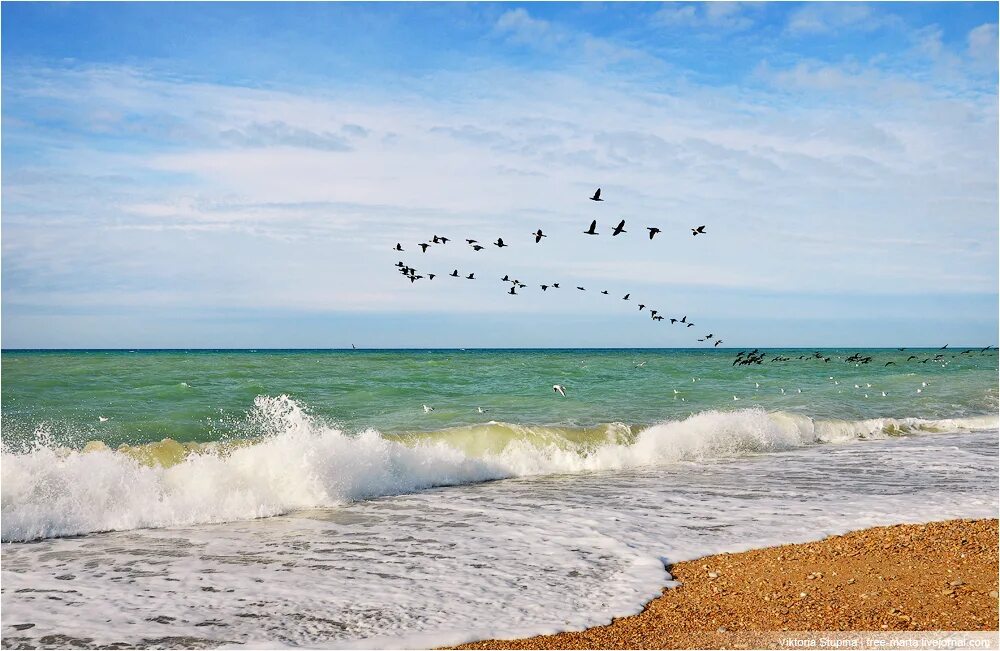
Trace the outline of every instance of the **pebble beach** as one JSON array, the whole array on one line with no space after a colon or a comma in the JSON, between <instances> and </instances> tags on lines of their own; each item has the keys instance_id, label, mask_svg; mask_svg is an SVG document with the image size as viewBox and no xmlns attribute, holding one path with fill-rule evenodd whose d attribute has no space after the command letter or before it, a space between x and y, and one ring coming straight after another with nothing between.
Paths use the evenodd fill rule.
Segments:
<instances>
[{"instance_id":1,"label":"pebble beach","mask_svg":"<svg viewBox=\"0 0 1000 651\"><path fill-rule=\"evenodd\" d=\"M459 646L464 649L788 648L792 632L998 631L998 536L997 519L961 520L871 528L810 543L779 546L733 554L722 554L675 564L668 569L681 586L665 590L638 615L615 619L608 625L580 631L515 640L487 640Z\"/></svg>"}]
</instances>

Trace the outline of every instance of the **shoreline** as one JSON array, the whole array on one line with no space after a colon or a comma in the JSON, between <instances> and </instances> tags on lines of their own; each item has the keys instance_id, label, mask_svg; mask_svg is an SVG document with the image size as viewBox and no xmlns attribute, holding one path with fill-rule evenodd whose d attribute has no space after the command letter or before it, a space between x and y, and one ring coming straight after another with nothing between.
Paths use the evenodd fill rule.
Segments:
<instances>
[{"instance_id":1,"label":"shoreline","mask_svg":"<svg viewBox=\"0 0 1000 651\"><path fill-rule=\"evenodd\" d=\"M906 633L926 639L939 631L974 631L989 644L964 648L996 648L998 621L998 519L945 521L868 528L811 542L714 555L671 565L668 570L680 586L665 589L636 615L612 619L612 623L579 631L511 640L486 640L457 645L457 649L784 648L830 648L840 638L840 648L866 648L880 645L872 636L890 641L885 648L897 648L891 641ZM962 648L956 646L909 646L913 648ZM849 632L868 632L869 645L861 636ZM817 635L823 633L828 644L819 641Z\"/></svg>"}]
</instances>

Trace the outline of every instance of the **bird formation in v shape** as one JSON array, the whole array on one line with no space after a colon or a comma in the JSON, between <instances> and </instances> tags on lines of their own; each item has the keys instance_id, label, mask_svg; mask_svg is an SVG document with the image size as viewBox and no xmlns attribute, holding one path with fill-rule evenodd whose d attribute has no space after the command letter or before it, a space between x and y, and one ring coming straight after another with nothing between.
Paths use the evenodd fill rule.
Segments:
<instances>
[{"instance_id":1,"label":"bird formation in v shape","mask_svg":"<svg viewBox=\"0 0 1000 651\"><path fill-rule=\"evenodd\" d=\"M401 274L413 283L419 280L433 280L440 274L432 273L419 273L416 268L400 261L395 264ZM622 295L621 300L636 303L639 312L646 311L653 322L663 322L668 318L658 310L632 299L632 292ZM491 245L501 249L511 247L499 236L496 241L485 245L474 239L465 239L466 244L475 252L479 252ZM518 290L528 289L529 285L506 274L499 280L510 285L507 294L511 296L519 296ZM427 242L421 242L416 245L425 254L429 248L438 245L447 245L453 238L435 235ZM669 317L669 323L686 329L695 327L695 323L688 320L687 314L679 317ZM716 348L724 342L713 333L707 333L696 340ZM611 226L610 237L616 237L628 233L625 219L621 219L617 225ZM582 233L589 236L599 236L597 219L594 219ZM477 280L474 271L465 275L455 269L446 276L471 280ZM560 289L560 282L551 282L537 285L543 292ZM543 239L548 237L540 227L536 232L530 234L536 245L541 244ZM648 237L651 242L663 230L654 226L647 226ZM690 229L693 236L707 235L706 226L702 225ZM589 199L596 202L604 202L599 187ZM407 250L401 243L395 243L394 251L403 252ZM578 291L588 291L584 286L575 286ZM610 296L608 290L601 290L599 294Z\"/></svg>"}]
</instances>

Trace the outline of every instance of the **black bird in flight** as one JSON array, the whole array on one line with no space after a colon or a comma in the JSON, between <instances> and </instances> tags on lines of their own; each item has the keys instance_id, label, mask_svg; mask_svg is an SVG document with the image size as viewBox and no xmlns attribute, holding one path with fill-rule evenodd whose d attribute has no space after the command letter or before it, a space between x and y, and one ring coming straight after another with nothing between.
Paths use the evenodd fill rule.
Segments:
<instances>
[{"instance_id":1,"label":"black bird in flight","mask_svg":"<svg viewBox=\"0 0 1000 651\"><path fill-rule=\"evenodd\" d=\"M577 288L578 290L585 291L585 288L583 287L577 286Z\"/></svg>"},{"instance_id":2,"label":"black bird in flight","mask_svg":"<svg viewBox=\"0 0 1000 651\"><path fill-rule=\"evenodd\" d=\"M723 341L720 339L715 341L714 347L718 347Z\"/></svg>"},{"instance_id":3,"label":"black bird in flight","mask_svg":"<svg viewBox=\"0 0 1000 651\"><path fill-rule=\"evenodd\" d=\"M595 201L603 201L603 199L601 199L601 190L599 187L591 198L590 196L590 200Z\"/></svg>"},{"instance_id":4,"label":"black bird in flight","mask_svg":"<svg viewBox=\"0 0 1000 651\"><path fill-rule=\"evenodd\" d=\"M442 236L438 238L440 244L445 244L450 241L450 238L449 238Z\"/></svg>"},{"instance_id":5,"label":"black bird in flight","mask_svg":"<svg viewBox=\"0 0 1000 651\"><path fill-rule=\"evenodd\" d=\"M505 282L509 282L511 281L508 274L505 274L505 275L501 280Z\"/></svg>"},{"instance_id":6,"label":"black bird in flight","mask_svg":"<svg viewBox=\"0 0 1000 651\"><path fill-rule=\"evenodd\" d=\"M660 321L664 320L664 317L662 316L655 316L654 315L653 320Z\"/></svg>"},{"instance_id":7,"label":"black bird in flight","mask_svg":"<svg viewBox=\"0 0 1000 651\"><path fill-rule=\"evenodd\" d=\"M914 359L917 359L917 356L915 355L910 355L906 361L910 361Z\"/></svg>"},{"instance_id":8,"label":"black bird in flight","mask_svg":"<svg viewBox=\"0 0 1000 651\"><path fill-rule=\"evenodd\" d=\"M705 227L704 225L703 225L696 228L691 228L693 236L697 236L699 234L706 234Z\"/></svg>"},{"instance_id":9,"label":"black bird in flight","mask_svg":"<svg viewBox=\"0 0 1000 651\"><path fill-rule=\"evenodd\" d=\"M479 252L477 251L483 250L484 247L480 245L476 244L477 245L472 245L472 248L473 250Z\"/></svg>"},{"instance_id":10,"label":"black bird in flight","mask_svg":"<svg viewBox=\"0 0 1000 651\"><path fill-rule=\"evenodd\" d=\"M459 277L459 274L457 269L456 269L450 274L449 274L450 276L455 277Z\"/></svg>"},{"instance_id":11,"label":"black bird in flight","mask_svg":"<svg viewBox=\"0 0 1000 651\"><path fill-rule=\"evenodd\" d=\"M428 274L428 278L429 280L433 280L436 275L437 274Z\"/></svg>"},{"instance_id":12,"label":"black bird in flight","mask_svg":"<svg viewBox=\"0 0 1000 651\"><path fill-rule=\"evenodd\" d=\"M404 251L403 247L402 249L400 242L399 244L398 242L394 248L394 250L399 251Z\"/></svg>"},{"instance_id":13,"label":"black bird in flight","mask_svg":"<svg viewBox=\"0 0 1000 651\"><path fill-rule=\"evenodd\" d=\"M426 243L420 243L419 245L424 253L426 252L427 248L429 248L430 244Z\"/></svg>"},{"instance_id":14,"label":"black bird in flight","mask_svg":"<svg viewBox=\"0 0 1000 651\"><path fill-rule=\"evenodd\" d=\"M623 298L622 300L628 301L630 297L630 293L627 293Z\"/></svg>"},{"instance_id":15,"label":"black bird in flight","mask_svg":"<svg viewBox=\"0 0 1000 651\"><path fill-rule=\"evenodd\" d=\"M502 248L509 245L504 244L502 238L498 238L498 240L494 243L497 247Z\"/></svg>"},{"instance_id":16,"label":"black bird in flight","mask_svg":"<svg viewBox=\"0 0 1000 651\"><path fill-rule=\"evenodd\" d=\"M681 324L682 323L686 323L686 319L687 319L686 315L680 319Z\"/></svg>"},{"instance_id":17,"label":"black bird in flight","mask_svg":"<svg viewBox=\"0 0 1000 651\"><path fill-rule=\"evenodd\" d=\"M552 286L554 288L560 288L559 283L553 283Z\"/></svg>"},{"instance_id":18,"label":"black bird in flight","mask_svg":"<svg viewBox=\"0 0 1000 651\"><path fill-rule=\"evenodd\" d=\"M549 286L544 284L543 284L541 285L540 286L543 292L547 290Z\"/></svg>"},{"instance_id":19,"label":"black bird in flight","mask_svg":"<svg viewBox=\"0 0 1000 651\"><path fill-rule=\"evenodd\" d=\"M593 220L588 230L583 232L585 233L583 234L594 235L599 235L596 231L596 220Z\"/></svg>"},{"instance_id":20,"label":"black bird in flight","mask_svg":"<svg viewBox=\"0 0 1000 651\"><path fill-rule=\"evenodd\" d=\"M711 334L706 335L706 339L710 339L713 338L714 335L710 333Z\"/></svg>"},{"instance_id":21,"label":"black bird in flight","mask_svg":"<svg viewBox=\"0 0 1000 651\"><path fill-rule=\"evenodd\" d=\"M541 229L538 229L536 233L532 233L534 234L536 243L539 243L542 238L547 236L543 233Z\"/></svg>"},{"instance_id":22,"label":"black bird in flight","mask_svg":"<svg viewBox=\"0 0 1000 651\"><path fill-rule=\"evenodd\" d=\"M692 327L696 324L692 323L688 323L687 326L688 327Z\"/></svg>"},{"instance_id":23,"label":"black bird in flight","mask_svg":"<svg viewBox=\"0 0 1000 651\"><path fill-rule=\"evenodd\" d=\"M624 232L628 232L624 228L625 224L625 220L623 218L619 223L613 230L612 236L616 236Z\"/></svg>"},{"instance_id":24,"label":"black bird in flight","mask_svg":"<svg viewBox=\"0 0 1000 651\"><path fill-rule=\"evenodd\" d=\"M610 294L609 293L607 290L603 290L599 293L606 295Z\"/></svg>"},{"instance_id":25,"label":"black bird in flight","mask_svg":"<svg viewBox=\"0 0 1000 651\"><path fill-rule=\"evenodd\" d=\"M895 362L893 361L888 361L890 362L885 362L887 363L883 366L887 367L889 365L895 364Z\"/></svg>"},{"instance_id":26,"label":"black bird in flight","mask_svg":"<svg viewBox=\"0 0 1000 651\"><path fill-rule=\"evenodd\" d=\"M658 314L658 310L651 309L650 312L651 315L654 319L657 314Z\"/></svg>"},{"instance_id":27,"label":"black bird in flight","mask_svg":"<svg viewBox=\"0 0 1000 651\"><path fill-rule=\"evenodd\" d=\"M679 321L675 318L670 318L670 323L673 324Z\"/></svg>"},{"instance_id":28,"label":"black bird in flight","mask_svg":"<svg viewBox=\"0 0 1000 651\"><path fill-rule=\"evenodd\" d=\"M470 279L475 279L474 277L474 273L475 272L471 273L465 278Z\"/></svg>"},{"instance_id":29,"label":"black bird in flight","mask_svg":"<svg viewBox=\"0 0 1000 651\"><path fill-rule=\"evenodd\" d=\"M472 239L466 239L466 242L471 245L479 243L476 240Z\"/></svg>"},{"instance_id":30,"label":"black bird in flight","mask_svg":"<svg viewBox=\"0 0 1000 651\"><path fill-rule=\"evenodd\" d=\"M947 344L943 346L938 350L943 350L947 349L949 344Z\"/></svg>"},{"instance_id":31,"label":"black bird in flight","mask_svg":"<svg viewBox=\"0 0 1000 651\"><path fill-rule=\"evenodd\" d=\"M644 304L639 304L638 308L640 312L641 311L646 307Z\"/></svg>"},{"instance_id":32,"label":"black bird in flight","mask_svg":"<svg viewBox=\"0 0 1000 651\"><path fill-rule=\"evenodd\" d=\"M660 233L662 231L658 228L654 227L646 227L649 232L649 239L652 240L656 234Z\"/></svg>"},{"instance_id":33,"label":"black bird in flight","mask_svg":"<svg viewBox=\"0 0 1000 651\"><path fill-rule=\"evenodd\" d=\"M508 293L511 295L517 295L516 291L514 286L512 286L509 291Z\"/></svg>"}]
</instances>

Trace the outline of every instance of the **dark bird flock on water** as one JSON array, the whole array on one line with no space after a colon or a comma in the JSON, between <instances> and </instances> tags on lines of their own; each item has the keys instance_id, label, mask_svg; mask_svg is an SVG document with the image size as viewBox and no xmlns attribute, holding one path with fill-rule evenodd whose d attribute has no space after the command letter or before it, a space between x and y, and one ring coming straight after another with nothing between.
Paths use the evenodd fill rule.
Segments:
<instances>
[{"instance_id":1,"label":"dark bird flock on water","mask_svg":"<svg viewBox=\"0 0 1000 651\"><path fill-rule=\"evenodd\" d=\"M403 276L410 280L411 284L422 279L433 280L436 274L419 274L416 269L407 265L400 261L396 265ZM421 242L417 244L424 253L436 245L445 245L452 239L444 236L433 235L429 242ZM501 280L512 284L506 294L513 296L519 296L517 290L526 288L527 284L511 278L508 273ZM611 236L615 237L630 233L626 228L626 219L622 218L616 225L611 225ZM465 242L477 253L486 248L475 239L465 237ZM583 233L587 235L599 236L597 219L594 219ZM540 244L543 238L550 237L539 227L531 236L536 244ZM560 285L557 281L538 284L542 292L546 292L550 289L559 289ZM651 242L656 235L664 232L657 226L647 226L648 238ZM683 319L669 318L669 324L680 323L692 328L693 323L688 323L686 315ZM661 316L658 310L650 309L651 321L664 321L665 317ZM500 249L511 247L502 237L498 237L493 244ZM604 202L599 187L589 199L596 202ZM706 226L702 225L691 229L694 235L706 234ZM457 268L447 276L458 278L463 277ZM396 243L392 250L400 252L405 251L401 243ZM628 292L621 299L629 302L632 293ZM465 278L471 280L476 280L474 273L469 273ZM587 291L584 286L575 286L579 291ZM608 290L600 290L601 295L610 295ZM647 306L641 303L638 310L642 311ZM716 340L713 346L718 346L722 340Z\"/></svg>"}]
</instances>

